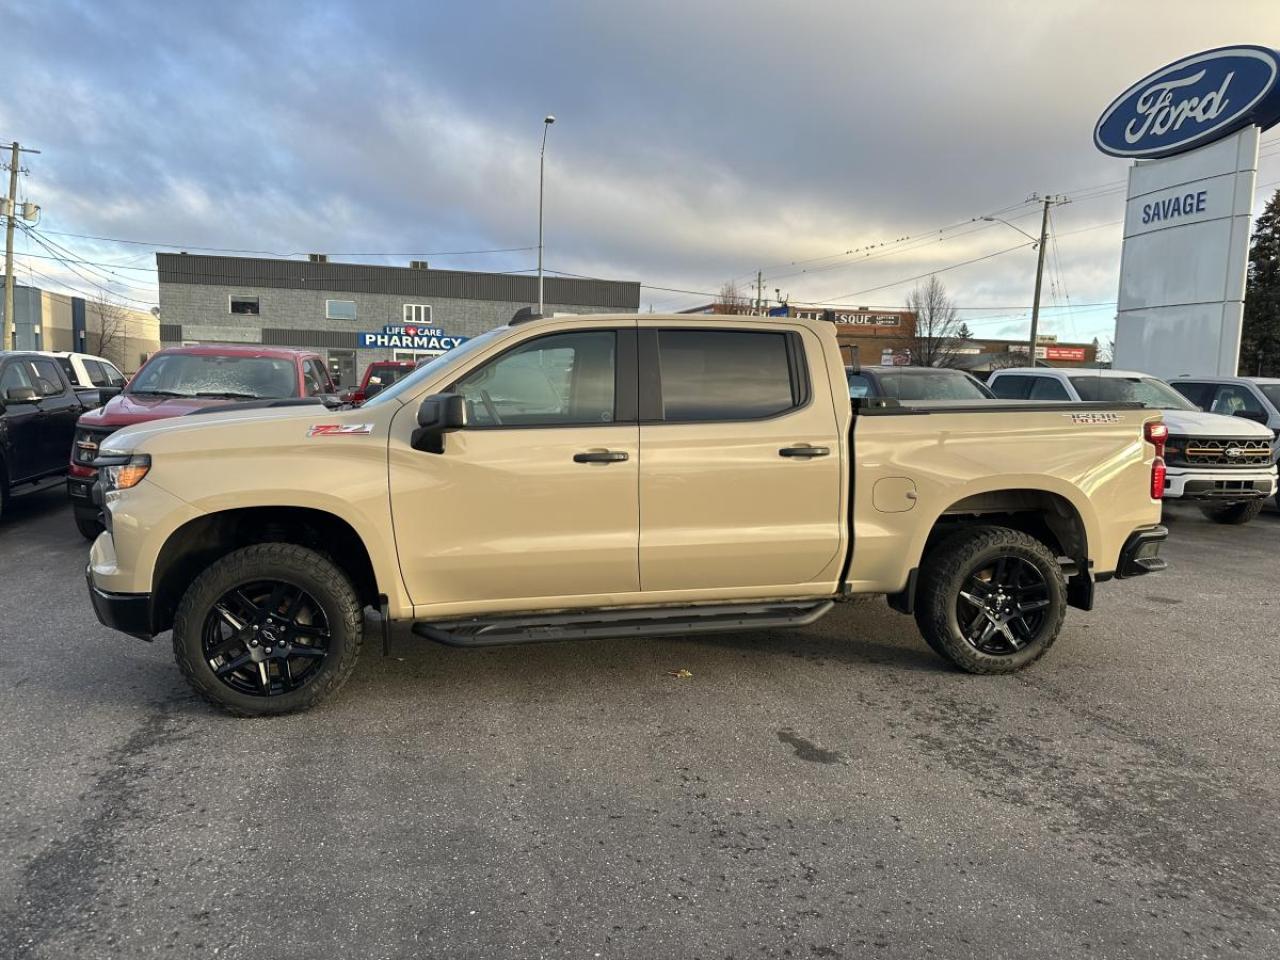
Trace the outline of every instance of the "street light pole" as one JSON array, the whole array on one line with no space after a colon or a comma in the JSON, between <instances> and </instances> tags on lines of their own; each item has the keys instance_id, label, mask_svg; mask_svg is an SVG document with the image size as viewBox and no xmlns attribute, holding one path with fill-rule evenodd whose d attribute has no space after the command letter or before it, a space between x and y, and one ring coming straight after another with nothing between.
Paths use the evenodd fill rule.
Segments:
<instances>
[{"instance_id":1,"label":"street light pole","mask_svg":"<svg viewBox=\"0 0 1280 960\"><path fill-rule=\"evenodd\" d=\"M543 255L544 240L543 221L544 175L546 141L549 128L555 121L555 116L548 114L544 119L544 129L540 154L539 181L538 251L538 314L542 315L544 308Z\"/></svg>"}]
</instances>

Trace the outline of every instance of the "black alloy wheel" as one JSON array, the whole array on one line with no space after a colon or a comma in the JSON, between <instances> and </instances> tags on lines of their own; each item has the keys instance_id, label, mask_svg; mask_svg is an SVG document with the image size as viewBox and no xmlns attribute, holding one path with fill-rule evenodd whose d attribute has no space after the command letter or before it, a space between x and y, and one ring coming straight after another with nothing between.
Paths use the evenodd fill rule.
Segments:
<instances>
[{"instance_id":1,"label":"black alloy wheel","mask_svg":"<svg viewBox=\"0 0 1280 960\"><path fill-rule=\"evenodd\" d=\"M1051 603L1048 583L1037 566L1020 557L1010 555L997 557L984 567L971 573L962 585L956 605L956 616L964 640L976 651L991 656L1006 656L1015 654L1040 636Z\"/></svg>"},{"instance_id":2,"label":"black alloy wheel","mask_svg":"<svg viewBox=\"0 0 1280 960\"><path fill-rule=\"evenodd\" d=\"M319 674L329 653L330 627L322 606L305 588L283 580L253 580L226 591L211 606L202 625L201 640L204 659L219 681L242 695L257 697L278 697L298 690Z\"/></svg>"}]
</instances>

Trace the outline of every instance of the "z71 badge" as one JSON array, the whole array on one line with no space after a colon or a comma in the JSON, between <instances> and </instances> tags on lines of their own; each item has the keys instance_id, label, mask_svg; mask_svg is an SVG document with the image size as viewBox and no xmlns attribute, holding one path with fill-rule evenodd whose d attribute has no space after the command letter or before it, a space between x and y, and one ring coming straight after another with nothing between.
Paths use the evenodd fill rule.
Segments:
<instances>
[{"instance_id":1,"label":"z71 badge","mask_svg":"<svg viewBox=\"0 0 1280 960\"><path fill-rule=\"evenodd\" d=\"M1098 424L1119 422L1123 419L1120 414L1110 413L1074 413L1070 414L1063 414L1071 419L1073 423L1086 424Z\"/></svg>"},{"instance_id":2,"label":"z71 badge","mask_svg":"<svg viewBox=\"0 0 1280 960\"><path fill-rule=\"evenodd\" d=\"M372 433L373 423L361 423L359 424L320 424L312 425L308 431L307 437L326 436L337 436L368 435Z\"/></svg>"}]
</instances>

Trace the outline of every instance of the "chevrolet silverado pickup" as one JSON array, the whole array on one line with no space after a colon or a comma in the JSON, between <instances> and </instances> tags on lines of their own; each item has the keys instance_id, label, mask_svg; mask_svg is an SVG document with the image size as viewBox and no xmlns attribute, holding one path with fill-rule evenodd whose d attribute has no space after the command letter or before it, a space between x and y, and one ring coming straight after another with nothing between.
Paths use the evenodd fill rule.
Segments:
<instances>
[{"instance_id":1,"label":"chevrolet silverado pickup","mask_svg":"<svg viewBox=\"0 0 1280 960\"><path fill-rule=\"evenodd\" d=\"M275 714L309 707L345 682L363 642L365 607L379 610L384 650L391 622L408 621L418 636L460 646L582 638L633 637L805 626L858 594L884 594L894 609L914 616L925 641L941 656L966 672L1007 674L1036 660L1055 642L1068 606L1090 608L1096 583L1161 570L1164 425L1160 413L1132 404L959 403L917 406L891 399L851 400L834 328L821 320L631 315L522 319L468 341L405 377L358 408L326 412L314 406L228 410L123 428L105 439L95 461L106 529L92 544L86 578L93 606L103 624L148 640L170 628L177 664L199 694L237 715Z\"/></svg>"}]
</instances>

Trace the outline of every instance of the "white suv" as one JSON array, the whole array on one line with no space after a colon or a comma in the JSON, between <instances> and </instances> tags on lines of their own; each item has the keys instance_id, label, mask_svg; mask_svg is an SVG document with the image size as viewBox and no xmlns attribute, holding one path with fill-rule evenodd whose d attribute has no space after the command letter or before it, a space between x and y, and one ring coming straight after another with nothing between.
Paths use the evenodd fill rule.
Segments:
<instances>
[{"instance_id":1,"label":"white suv","mask_svg":"<svg viewBox=\"0 0 1280 960\"><path fill-rule=\"evenodd\" d=\"M1136 372L1077 368L1015 368L993 372L988 384L997 398L1051 401L1131 401L1163 412L1169 435L1165 452L1167 467L1164 498L1196 501L1206 516L1220 523L1244 524L1259 514L1266 499L1275 492L1277 475L1271 430L1246 417L1205 413L1159 378Z\"/></svg>"},{"instance_id":2,"label":"white suv","mask_svg":"<svg viewBox=\"0 0 1280 960\"><path fill-rule=\"evenodd\" d=\"M123 387L127 379L110 361L98 356L81 353L63 351L51 353L57 359L74 386L84 388Z\"/></svg>"}]
</instances>

